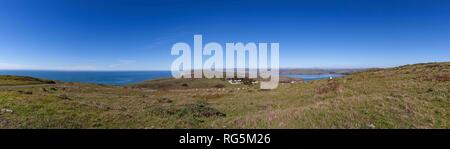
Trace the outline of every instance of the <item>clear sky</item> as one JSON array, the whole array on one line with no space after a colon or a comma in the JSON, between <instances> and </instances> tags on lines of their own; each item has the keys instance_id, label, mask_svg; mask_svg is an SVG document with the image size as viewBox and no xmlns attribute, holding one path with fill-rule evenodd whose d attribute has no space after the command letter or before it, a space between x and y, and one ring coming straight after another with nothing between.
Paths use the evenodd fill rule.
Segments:
<instances>
[{"instance_id":1,"label":"clear sky","mask_svg":"<svg viewBox=\"0 0 450 149\"><path fill-rule=\"evenodd\" d=\"M0 69L41 69L64 70L169 70L172 62L176 57L170 55L171 46L177 42L193 43L193 34L203 34L203 42L217 41L223 45L227 42L280 42L280 67L299 68L339 68L388 67L421 62L450 61L450 1L446 0L320 0L303 0L295 1L273 0L246 1L236 0L184 1L156 0L0 0Z\"/></svg>"}]
</instances>

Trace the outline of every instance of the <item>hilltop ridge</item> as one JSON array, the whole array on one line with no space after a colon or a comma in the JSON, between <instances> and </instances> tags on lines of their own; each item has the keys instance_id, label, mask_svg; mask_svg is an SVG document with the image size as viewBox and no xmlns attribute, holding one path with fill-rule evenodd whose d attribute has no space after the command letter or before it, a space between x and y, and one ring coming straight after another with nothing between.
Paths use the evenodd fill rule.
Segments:
<instances>
[{"instance_id":1,"label":"hilltop ridge","mask_svg":"<svg viewBox=\"0 0 450 149\"><path fill-rule=\"evenodd\" d=\"M191 80L172 84L174 80L163 80L165 84L171 84L160 89L151 85L154 81L143 86L112 86L78 83L53 82L43 86L32 86L24 88L13 88L8 77L0 76L0 83L10 85L0 89L0 128L450 128L450 62L416 64L384 69L372 69L352 73L342 78L319 80L311 81L307 83L283 83L275 90L259 90L257 85L230 85L224 80ZM35 84L35 79L16 79L15 85Z\"/></svg>"}]
</instances>

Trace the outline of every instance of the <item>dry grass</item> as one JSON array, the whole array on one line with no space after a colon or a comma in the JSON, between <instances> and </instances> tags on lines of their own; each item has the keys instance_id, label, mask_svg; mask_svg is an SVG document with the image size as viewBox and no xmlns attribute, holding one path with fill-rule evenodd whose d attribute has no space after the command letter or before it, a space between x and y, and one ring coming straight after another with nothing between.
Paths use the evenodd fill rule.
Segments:
<instances>
[{"instance_id":1,"label":"dry grass","mask_svg":"<svg viewBox=\"0 0 450 149\"><path fill-rule=\"evenodd\" d=\"M172 80L168 79L147 82L129 87L119 87L74 83L59 83L44 87L14 88L0 88L0 109L7 109L13 112L0 112L0 128L450 128L450 83L447 78L450 73L450 63L430 63L404 66L390 69L378 69L355 73L340 79L311 81L307 83L289 84L282 84L277 89L268 91L258 90L258 86L230 85L222 80ZM219 84L224 84L223 88L214 87Z\"/></svg>"}]
</instances>

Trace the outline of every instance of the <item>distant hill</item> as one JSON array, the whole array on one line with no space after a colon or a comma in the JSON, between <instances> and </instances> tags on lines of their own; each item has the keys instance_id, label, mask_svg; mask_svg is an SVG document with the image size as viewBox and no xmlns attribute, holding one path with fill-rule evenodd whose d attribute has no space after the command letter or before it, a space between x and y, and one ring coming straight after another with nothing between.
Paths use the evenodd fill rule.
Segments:
<instances>
[{"instance_id":1,"label":"distant hill","mask_svg":"<svg viewBox=\"0 0 450 149\"><path fill-rule=\"evenodd\" d=\"M364 71L368 69L305 69L295 68L291 68L289 69L280 69L280 74L284 75L289 74L345 74L347 75L356 72Z\"/></svg>"},{"instance_id":2,"label":"distant hill","mask_svg":"<svg viewBox=\"0 0 450 149\"><path fill-rule=\"evenodd\" d=\"M55 81L39 79L30 77L20 76L0 75L0 86L9 86L22 85L26 85L43 84L54 84L55 82Z\"/></svg>"}]
</instances>

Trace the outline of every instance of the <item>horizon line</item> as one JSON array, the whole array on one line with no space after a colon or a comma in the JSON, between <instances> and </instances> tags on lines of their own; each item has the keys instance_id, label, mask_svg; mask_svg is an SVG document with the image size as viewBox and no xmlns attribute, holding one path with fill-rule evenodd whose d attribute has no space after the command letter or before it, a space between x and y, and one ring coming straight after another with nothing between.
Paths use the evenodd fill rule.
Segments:
<instances>
[{"instance_id":1,"label":"horizon line","mask_svg":"<svg viewBox=\"0 0 450 149\"><path fill-rule=\"evenodd\" d=\"M78 70L74 70L58 69L0 69L0 71L68 71L66 72L75 71L89 71L96 72L94 71L111 72L130 71L136 71L134 72L145 71L172 71L170 70L106 70L102 69L96 70L81 70L83 69ZM347 67L348 68L344 67L286 67L282 68L279 68L279 70L288 69L304 69L317 70L336 69L364 69L381 68L391 68L389 67L353 67L355 68ZM237 69L244 69L242 68L234 68ZM191 69L194 70L199 70L197 69ZM247 69L249 68L244 68Z\"/></svg>"}]
</instances>

